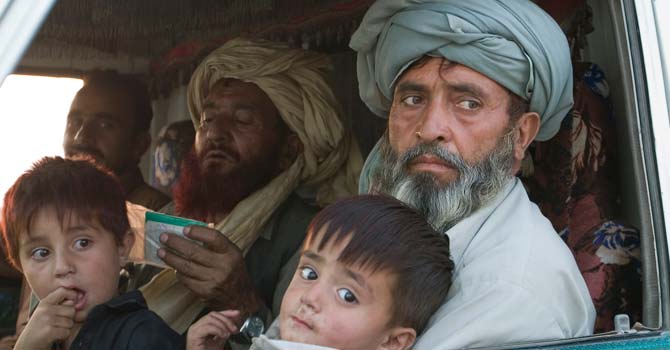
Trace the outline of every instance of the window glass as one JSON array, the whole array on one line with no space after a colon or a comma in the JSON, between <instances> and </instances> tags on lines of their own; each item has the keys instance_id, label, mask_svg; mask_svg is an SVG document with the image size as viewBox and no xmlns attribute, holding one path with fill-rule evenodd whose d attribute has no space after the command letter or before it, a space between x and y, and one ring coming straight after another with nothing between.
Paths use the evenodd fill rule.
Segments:
<instances>
[{"instance_id":1,"label":"window glass","mask_svg":"<svg viewBox=\"0 0 670 350\"><path fill-rule=\"evenodd\" d=\"M80 79L19 75L9 75L0 88L0 159L2 163L0 173L0 193L3 199L6 191L21 173L30 167L33 162L44 156L63 155L62 141L68 109L75 93L80 89L83 83Z\"/></svg>"}]
</instances>

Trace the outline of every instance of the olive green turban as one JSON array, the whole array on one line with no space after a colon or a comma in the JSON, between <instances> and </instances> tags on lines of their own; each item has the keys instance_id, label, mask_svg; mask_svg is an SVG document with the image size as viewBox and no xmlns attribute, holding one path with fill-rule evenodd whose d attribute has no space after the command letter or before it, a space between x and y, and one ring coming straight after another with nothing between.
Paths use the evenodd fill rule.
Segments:
<instances>
[{"instance_id":1,"label":"olive green turban","mask_svg":"<svg viewBox=\"0 0 670 350\"><path fill-rule=\"evenodd\" d=\"M524 0L385 0L376 2L370 7L350 42L350 47L358 52L357 65L360 95L362 99L375 114L386 117L390 108L395 81L410 64L425 55L442 57L469 67L485 75L529 102L531 111L541 115L541 128L536 139L547 140L555 135L563 118L573 105L572 92L572 70L569 47L566 38L557 23L547 14L532 2Z\"/></svg>"}]
</instances>

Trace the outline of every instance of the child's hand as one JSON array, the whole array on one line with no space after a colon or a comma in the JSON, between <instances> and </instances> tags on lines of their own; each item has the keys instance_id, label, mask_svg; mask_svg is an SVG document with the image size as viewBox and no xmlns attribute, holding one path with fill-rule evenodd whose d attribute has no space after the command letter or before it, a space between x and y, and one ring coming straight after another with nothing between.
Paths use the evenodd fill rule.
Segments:
<instances>
[{"instance_id":1,"label":"child's hand","mask_svg":"<svg viewBox=\"0 0 670 350\"><path fill-rule=\"evenodd\" d=\"M74 301L76 298L76 292L70 289L60 287L41 300L34 313L30 318L26 326L20 335L13 350L22 350L26 349L33 350L50 350L53 342L67 339L74 324L74 318L75 314Z\"/></svg>"},{"instance_id":2,"label":"child's hand","mask_svg":"<svg viewBox=\"0 0 670 350\"><path fill-rule=\"evenodd\" d=\"M187 350L221 350L229 336L238 332L235 322L239 319L240 314L238 310L226 310L217 312L213 311L204 316L190 327L187 334Z\"/></svg>"}]
</instances>

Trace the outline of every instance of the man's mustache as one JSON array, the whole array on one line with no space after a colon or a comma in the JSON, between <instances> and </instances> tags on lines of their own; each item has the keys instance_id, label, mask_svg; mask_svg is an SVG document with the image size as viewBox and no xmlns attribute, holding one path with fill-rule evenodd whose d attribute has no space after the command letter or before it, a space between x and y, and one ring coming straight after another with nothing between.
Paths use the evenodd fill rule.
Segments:
<instances>
[{"instance_id":1,"label":"man's mustache","mask_svg":"<svg viewBox=\"0 0 670 350\"><path fill-rule=\"evenodd\" d=\"M435 143L422 143L411 148L404 152L397 162L405 168L406 168L418 157L425 155L430 155L437 158L448 166L458 170L464 169L468 164L459 156L446 150Z\"/></svg>"},{"instance_id":2,"label":"man's mustache","mask_svg":"<svg viewBox=\"0 0 670 350\"><path fill-rule=\"evenodd\" d=\"M67 148L66 152L69 156L78 155L87 155L92 157L96 159L104 159L104 155L100 151L96 149L91 147L83 146L77 145L79 146L71 146Z\"/></svg>"},{"instance_id":3,"label":"man's mustache","mask_svg":"<svg viewBox=\"0 0 670 350\"><path fill-rule=\"evenodd\" d=\"M224 144L212 142L207 142L202 152L198 158L202 159L207 156L210 152L215 151L221 152L235 161L239 161L240 157L239 153L234 149Z\"/></svg>"}]
</instances>

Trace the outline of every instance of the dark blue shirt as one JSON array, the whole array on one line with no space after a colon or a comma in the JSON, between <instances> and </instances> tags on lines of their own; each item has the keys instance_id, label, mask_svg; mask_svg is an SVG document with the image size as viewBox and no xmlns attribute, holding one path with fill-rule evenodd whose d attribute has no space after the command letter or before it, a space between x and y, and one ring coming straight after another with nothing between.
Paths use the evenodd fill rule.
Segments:
<instances>
[{"instance_id":1,"label":"dark blue shirt","mask_svg":"<svg viewBox=\"0 0 670 350\"><path fill-rule=\"evenodd\" d=\"M145 300L139 291L132 291L114 298L106 303L97 306L92 309L80 331L71 345L71 350L89 349L102 350L161 349L159 350L185 349L184 338L173 330L155 313L147 309ZM57 345L51 349L57 349Z\"/></svg>"}]
</instances>

